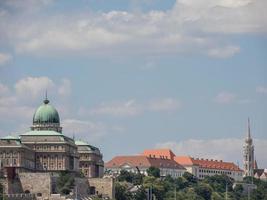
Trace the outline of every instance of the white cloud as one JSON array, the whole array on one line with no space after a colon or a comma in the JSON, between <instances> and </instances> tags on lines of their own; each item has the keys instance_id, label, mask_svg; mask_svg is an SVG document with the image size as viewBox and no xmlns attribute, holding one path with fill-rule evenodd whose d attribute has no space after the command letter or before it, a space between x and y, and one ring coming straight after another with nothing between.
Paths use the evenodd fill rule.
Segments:
<instances>
[{"instance_id":1,"label":"white cloud","mask_svg":"<svg viewBox=\"0 0 267 200\"><path fill-rule=\"evenodd\" d=\"M1 0L1 5L9 10L14 12L14 10L18 12L26 12L30 13L39 11L41 8L52 3L53 0L22 0L24 1L16 0Z\"/></svg>"},{"instance_id":2,"label":"white cloud","mask_svg":"<svg viewBox=\"0 0 267 200\"><path fill-rule=\"evenodd\" d=\"M212 57L220 58L224 58L231 57L236 54L239 53L240 49L239 47L233 46L226 46L228 47L221 48L217 48L211 49L208 51L208 55Z\"/></svg>"},{"instance_id":3,"label":"white cloud","mask_svg":"<svg viewBox=\"0 0 267 200\"><path fill-rule=\"evenodd\" d=\"M172 98L163 98L165 99L160 99L154 100L150 102L149 103L149 109L153 111L169 111L169 112L178 110L181 106L181 105L180 101L177 100Z\"/></svg>"},{"instance_id":4,"label":"white cloud","mask_svg":"<svg viewBox=\"0 0 267 200\"><path fill-rule=\"evenodd\" d=\"M61 85L59 85L58 91L59 95L64 96L69 96L71 93L71 81L68 79L65 78L61 80Z\"/></svg>"},{"instance_id":5,"label":"white cloud","mask_svg":"<svg viewBox=\"0 0 267 200\"><path fill-rule=\"evenodd\" d=\"M117 102L107 103L103 103L98 106L90 111L91 114L102 115L122 116L134 116L139 114L143 111L142 110L139 105L137 105L134 99L129 100L124 102Z\"/></svg>"},{"instance_id":6,"label":"white cloud","mask_svg":"<svg viewBox=\"0 0 267 200\"><path fill-rule=\"evenodd\" d=\"M102 138L108 134L119 133L123 130L123 128L115 126L116 127L106 125L100 122L95 122L83 120L71 119L66 119L62 121L63 130L64 134L66 134L70 136L75 135L76 138L79 139L79 137L86 139L88 139L91 141L96 141Z\"/></svg>"},{"instance_id":7,"label":"white cloud","mask_svg":"<svg viewBox=\"0 0 267 200\"><path fill-rule=\"evenodd\" d=\"M45 95L45 91L53 88L55 84L54 83L52 80L47 77L26 77L26 78L19 80L15 85L16 94L21 97L23 98L27 98L28 99L30 97L34 99L35 99L38 97L43 96Z\"/></svg>"},{"instance_id":8,"label":"white cloud","mask_svg":"<svg viewBox=\"0 0 267 200\"><path fill-rule=\"evenodd\" d=\"M229 104L235 102L237 98L237 95L229 92L221 92L215 97L215 101L218 103L223 104Z\"/></svg>"},{"instance_id":9,"label":"white cloud","mask_svg":"<svg viewBox=\"0 0 267 200\"><path fill-rule=\"evenodd\" d=\"M0 84L0 97L5 95L9 92L9 88L5 85L1 83Z\"/></svg>"},{"instance_id":10,"label":"white cloud","mask_svg":"<svg viewBox=\"0 0 267 200\"><path fill-rule=\"evenodd\" d=\"M172 112L176 111L181 108L181 103L179 100L172 98L162 98L160 99L156 99L141 103L142 102L138 102L134 99L131 99L127 101L121 102L103 103L97 106L91 110L89 111L91 115L104 115L121 116L119 117L128 116L134 116L139 115L145 112ZM86 108L82 108L80 111L81 114L84 114L84 109Z\"/></svg>"},{"instance_id":11,"label":"white cloud","mask_svg":"<svg viewBox=\"0 0 267 200\"><path fill-rule=\"evenodd\" d=\"M156 144L156 148L169 148L173 150L176 155L189 155L198 158L202 158L215 159L235 162L235 164L238 160L241 167L243 158L242 155L244 140L236 138L226 138L224 139L215 139L201 140L191 139L178 142L168 142ZM261 166L259 167L266 167L267 165L266 153L267 149L267 140L263 139L254 139L255 150L255 154L258 162Z\"/></svg>"},{"instance_id":12,"label":"white cloud","mask_svg":"<svg viewBox=\"0 0 267 200\"><path fill-rule=\"evenodd\" d=\"M258 86L256 89L256 92L259 93L263 94L267 94L267 87L262 86Z\"/></svg>"},{"instance_id":13,"label":"white cloud","mask_svg":"<svg viewBox=\"0 0 267 200\"><path fill-rule=\"evenodd\" d=\"M12 56L9 54L1 53L0 51L0 65L3 65L7 63L12 60Z\"/></svg>"},{"instance_id":14,"label":"white cloud","mask_svg":"<svg viewBox=\"0 0 267 200\"><path fill-rule=\"evenodd\" d=\"M35 13L20 15L19 11L17 15L11 17L11 14L5 14L0 25L0 35L2 35L2 43L11 45L18 53L24 53L55 56L67 53L72 53L76 52L85 54L95 55L126 54L159 54L163 55L167 53L198 53L220 58L226 58L239 53L240 48L234 44L228 44L225 34L264 33L267 31L267 17L264 15L267 4L265 0L203 0L196 1L190 0L177 0L174 6L170 10L166 11L130 12L113 10L108 12L74 13L66 15L66 13L52 14L43 18Z\"/></svg>"}]
</instances>

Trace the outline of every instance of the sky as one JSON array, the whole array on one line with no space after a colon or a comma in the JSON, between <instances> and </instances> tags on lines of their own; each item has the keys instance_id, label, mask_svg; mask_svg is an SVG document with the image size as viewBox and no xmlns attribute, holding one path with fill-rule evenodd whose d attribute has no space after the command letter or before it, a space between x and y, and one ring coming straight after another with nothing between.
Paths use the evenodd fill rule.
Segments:
<instances>
[{"instance_id":1,"label":"sky","mask_svg":"<svg viewBox=\"0 0 267 200\"><path fill-rule=\"evenodd\" d=\"M64 135L81 139L100 148L106 161L117 155L139 154L146 148L170 148L178 155L187 155L212 159L220 159L237 163L242 167L242 149L247 130L247 118L251 120L251 133L254 140L255 154L259 167L267 168L267 65L267 27L266 0L123 0L79 0L75 1L57 0L0 0L0 136L21 134L29 130L34 112L38 106L42 104L46 89L51 104L58 110Z\"/></svg>"}]
</instances>

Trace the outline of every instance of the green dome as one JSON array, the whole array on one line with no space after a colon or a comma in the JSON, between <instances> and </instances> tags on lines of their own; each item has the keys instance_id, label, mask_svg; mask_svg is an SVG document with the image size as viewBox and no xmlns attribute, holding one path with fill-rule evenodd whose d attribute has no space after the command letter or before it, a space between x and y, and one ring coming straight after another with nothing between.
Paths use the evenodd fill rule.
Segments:
<instances>
[{"instance_id":1,"label":"green dome","mask_svg":"<svg viewBox=\"0 0 267 200\"><path fill-rule=\"evenodd\" d=\"M53 106L49 105L49 100L45 99L43 104L37 109L33 117L33 124L39 124L54 123L59 124L60 122L60 120L59 115L57 111Z\"/></svg>"}]
</instances>

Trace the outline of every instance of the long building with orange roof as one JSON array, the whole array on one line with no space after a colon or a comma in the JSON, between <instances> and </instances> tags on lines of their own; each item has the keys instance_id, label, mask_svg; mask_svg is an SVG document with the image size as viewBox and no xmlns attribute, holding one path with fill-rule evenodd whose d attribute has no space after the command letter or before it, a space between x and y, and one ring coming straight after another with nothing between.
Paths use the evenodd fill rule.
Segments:
<instances>
[{"instance_id":1,"label":"long building with orange roof","mask_svg":"<svg viewBox=\"0 0 267 200\"><path fill-rule=\"evenodd\" d=\"M159 168L162 176L170 175L173 177L178 177L182 175L186 171L201 179L205 178L207 176L219 175L223 174L228 176L232 178L237 181L241 181L243 178L243 171L238 166L231 162L225 162L221 160L205 159L194 158L189 156L177 156L169 149L145 149L141 155L131 156L116 156L105 165L106 170L110 171L113 174L119 173L123 169L129 171L136 172L141 171L139 172L146 175L146 171L149 167L153 166Z\"/></svg>"},{"instance_id":2,"label":"long building with orange roof","mask_svg":"<svg viewBox=\"0 0 267 200\"><path fill-rule=\"evenodd\" d=\"M195 176L200 179L202 179L206 176L211 176L217 174L224 174L229 176L238 181L241 181L243 178L243 172L238 166L233 163L229 162L225 162L221 160L220 161L211 159L210 160L201 158L202 159L195 158L188 156L177 156L169 149L146 149L148 150L144 150L143 155L146 156L156 158L162 158L169 159L173 160L183 166L187 171Z\"/></svg>"},{"instance_id":3,"label":"long building with orange roof","mask_svg":"<svg viewBox=\"0 0 267 200\"><path fill-rule=\"evenodd\" d=\"M238 166L231 162L225 162L221 160L205 159L201 158L201 159L188 156L176 156L174 159L175 161L184 166L187 170L187 171L191 173L200 179L202 179L206 177L206 176L210 176L223 174L228 176L232 178L237 181L241 181L243 178L243 170L241 170Z\"/></svg>"},{"instance_id":4,"label":"long building with orange roof","mask_svg":"<svg viewBox=\"0 0 267 200\"><path fill-rule=\"evenodd\" d=\"M184 173L186 170L183 166L179 164L172 159L164 158L157 158L153 156L137 155L133 155L129 156L117 156L115 157L105 164L106 173L107 173L114 175L118 175L122 169L123 170L124 170L135 173L140 173L146 175L147 175L147 170L151 167L155 167L160 169L160 175L163 177L169 175L173 177L174 178L181 177Z\"/></svg>"}]
</instances>

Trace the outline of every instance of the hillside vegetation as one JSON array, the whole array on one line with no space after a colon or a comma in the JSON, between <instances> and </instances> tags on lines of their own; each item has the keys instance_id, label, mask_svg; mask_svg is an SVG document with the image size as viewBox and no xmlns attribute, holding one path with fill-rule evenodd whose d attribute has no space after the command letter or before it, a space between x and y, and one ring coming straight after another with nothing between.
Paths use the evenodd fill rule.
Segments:
<instances>
[{"instance_id":1,"label":"hillside vegetation","mask_svg":"<svg viewBox=\"0 0 267 200\"><path fill-rule=\"evenodd\" d=\"M242 184L238 184L233 189L234 180L226 175L218 175L207 177L202 180L199 180L191 174L186 172L183 176L175 179L169 176L163 178L159 177L159 169L155 168L148 169L148 176L144 176L140 174L136 174L122 170L121 173L116 179L116 183L115 187L116 193L116 200L144 200L148 199L148 193L152 194L153 198L159 200L225 200L227 197L227 200L248 200L248 195L251 200L267 200L267 182L262 181L251 177L245 177L243 183L249 183L253 182L257 187L257 189L252 190L248 193L243 187Z\"/></svg>"}]
</instances>

